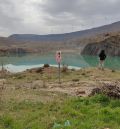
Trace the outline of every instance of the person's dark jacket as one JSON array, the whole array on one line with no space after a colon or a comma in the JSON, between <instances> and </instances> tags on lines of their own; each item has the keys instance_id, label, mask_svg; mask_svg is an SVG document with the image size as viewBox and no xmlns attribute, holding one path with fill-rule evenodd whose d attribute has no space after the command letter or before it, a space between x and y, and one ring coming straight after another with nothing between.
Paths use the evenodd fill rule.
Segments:
<instances>
[{"instance_id":1,"label":"person's dark jacket","mask_svg":"<svg viewBox=\"0 0 120 129\"><path fill-rule=\"evenodd\" d=\"M104 51L101 51L101 53L99 55L100 60L105 60L106 59L106 55Z\"/></svg>"}]
</instances>

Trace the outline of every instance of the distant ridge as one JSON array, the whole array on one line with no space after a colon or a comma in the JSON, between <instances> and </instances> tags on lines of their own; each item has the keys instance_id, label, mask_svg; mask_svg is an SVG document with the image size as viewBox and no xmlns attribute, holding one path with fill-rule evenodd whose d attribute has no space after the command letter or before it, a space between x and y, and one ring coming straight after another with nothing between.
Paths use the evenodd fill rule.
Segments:
<instances>
[{"instance_id":1,"label":"distant ridge","mask_svg":"<svg viewBox=\"0 0 120 129\"><path fill-rule=\"evenodd\" d=\"M8 39L13 39L17 41L60 41L67 40L78 37L81 38L85 38L98 35L99 34L111 32L115 32L120 31L120 21L107 25L101 26L99 27L86 30L74 32L61 34L52 34L44 35L28 34L14 34L8 37Z\"/></svg>"},{"instance_id":2,"label":"distant ridge","mask_svg":"<svg viewBox=\"0 0 120 129\"><path fill-rule=\"evenodd\" d=\"M63 52L71 53L76 52L81 54L96 55L98 54L101 49L105 49L105 50L107 53L107 55L114 56L120 56L120 21L107 25L106 25L99 27L86 30L68 33L60 34L39 35L33 34L14 34L8 37L0 37L0 54L4 55L7 54L13 54L35 53L39 53L44 54L42 53L57 52L55 51L60 50Z\"/></svg>"}]
</instances>

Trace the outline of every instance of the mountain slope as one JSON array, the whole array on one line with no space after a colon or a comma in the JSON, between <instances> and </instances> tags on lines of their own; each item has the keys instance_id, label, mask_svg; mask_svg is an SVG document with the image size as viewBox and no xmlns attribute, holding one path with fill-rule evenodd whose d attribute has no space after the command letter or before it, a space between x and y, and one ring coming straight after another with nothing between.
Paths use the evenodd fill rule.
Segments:
<instances>
[{"instance_id":1,"label":"mountain slope","mask_svg":"<svg viewBox=\"0 0 120 129\"><path fill-rule=\"evenodd\" d=\"M13 39L17 41L57 41L70 40L70 39L79 37L80 38L86 38L100 34L104 33L113 32L120 31L120 21L115 23L114 23L107 25L106 25L99 27L91 29L80 31L70 33L60 34L55 34L43 35L27 34L14 34L8 37L9 39Z\"/></svg>"},{"instance_id":2,"label":"mountain slope","mask_svg":"<svg viewBox=\"0 0 120 129\"><path fill-rule=\"evenodd\" d=\"M109 52L107 53L110 55L116 55L120 56L120 44L119 46L120 38L120 22L118 22L100 27L87 30L69 33L63 34L55 34L45 35L25 34L15 34L5 38L6 37L0 37L0 48L3 53L3 49L6 52L14 53L19 51L22 52L42 53L55 52L56 50L60 50L70 52L78 52L84 54L97 55L100 50L100 49L104 49ZM105 46L108 46L107 48L103 47ZM111 49L109 46L111 46L112 48L112 51ZM110 43L111 43L112 41L112 46L111 45ZM114 43L113 41L114 39Z\"/></svg>"}]
</instances>

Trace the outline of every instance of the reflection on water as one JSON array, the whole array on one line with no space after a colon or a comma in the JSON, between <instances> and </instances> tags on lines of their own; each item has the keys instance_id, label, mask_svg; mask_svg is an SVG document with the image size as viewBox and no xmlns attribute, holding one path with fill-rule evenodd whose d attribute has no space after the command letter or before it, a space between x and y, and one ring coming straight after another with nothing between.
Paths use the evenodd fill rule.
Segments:
<instances>
[{"instance_id":1,"label":"reflection on water","mask_svg":"<svg viewBox=\"0 0 120 129\"><path fill-rule=\"evenodd\" d=\"M13 66L12 67L16 68L15 65L16 66L20 66L18 67L17 67L18 69L23 69L32 68L36 66L40 66L42 64L49 64L56 65L55 56L55 54L40 55L38 54L28 54L30 55L18 56L0 57L0 66L3 62L3 64L8 66L10 67L12 65ZM82 68L84 67L97 66L99 61L98 57L94 56L82 56L78 54L62 54L62 64L67 64L69 66L82 67ZM105 62L105 67L117 69L120 69L120 57L107 57L106 61ZM11 64L10 66L7 64Z\"/></svg>"},{"instance_id":2,"label":"reflection on water","mask_svg":"<svg viewBox=\"0 0 120 129\"><path fill-rule=\"evenodd\" d=\"M113 69L120 69L120 57L107 57L105 61L105 67L107 67ZM83 56L83 57L85 61L86 62L90 65L88 66L97 66L99 61L99 58L96 56Z\"/></svg>"}]
</instances>

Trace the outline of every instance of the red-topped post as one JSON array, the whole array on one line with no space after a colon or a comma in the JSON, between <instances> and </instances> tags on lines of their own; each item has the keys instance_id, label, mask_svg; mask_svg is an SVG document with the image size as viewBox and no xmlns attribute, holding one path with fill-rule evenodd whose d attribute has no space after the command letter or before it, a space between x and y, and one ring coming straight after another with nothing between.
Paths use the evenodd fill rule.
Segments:
<instances>
[{"instance_id":1,"label":"red-topped post","mask_svg":"<svg viewBox=\"0 0 120 129\"><path fill-rule=\"evenodd\" d=\"M61 66L60 68L61 64L61 59L62 59L61 55L61 51L57 51L56 54L56 62L58 63L58 67L59 79L59 83L61 83L61 71L60 73Z\"/></svg>"}]
</instances>

